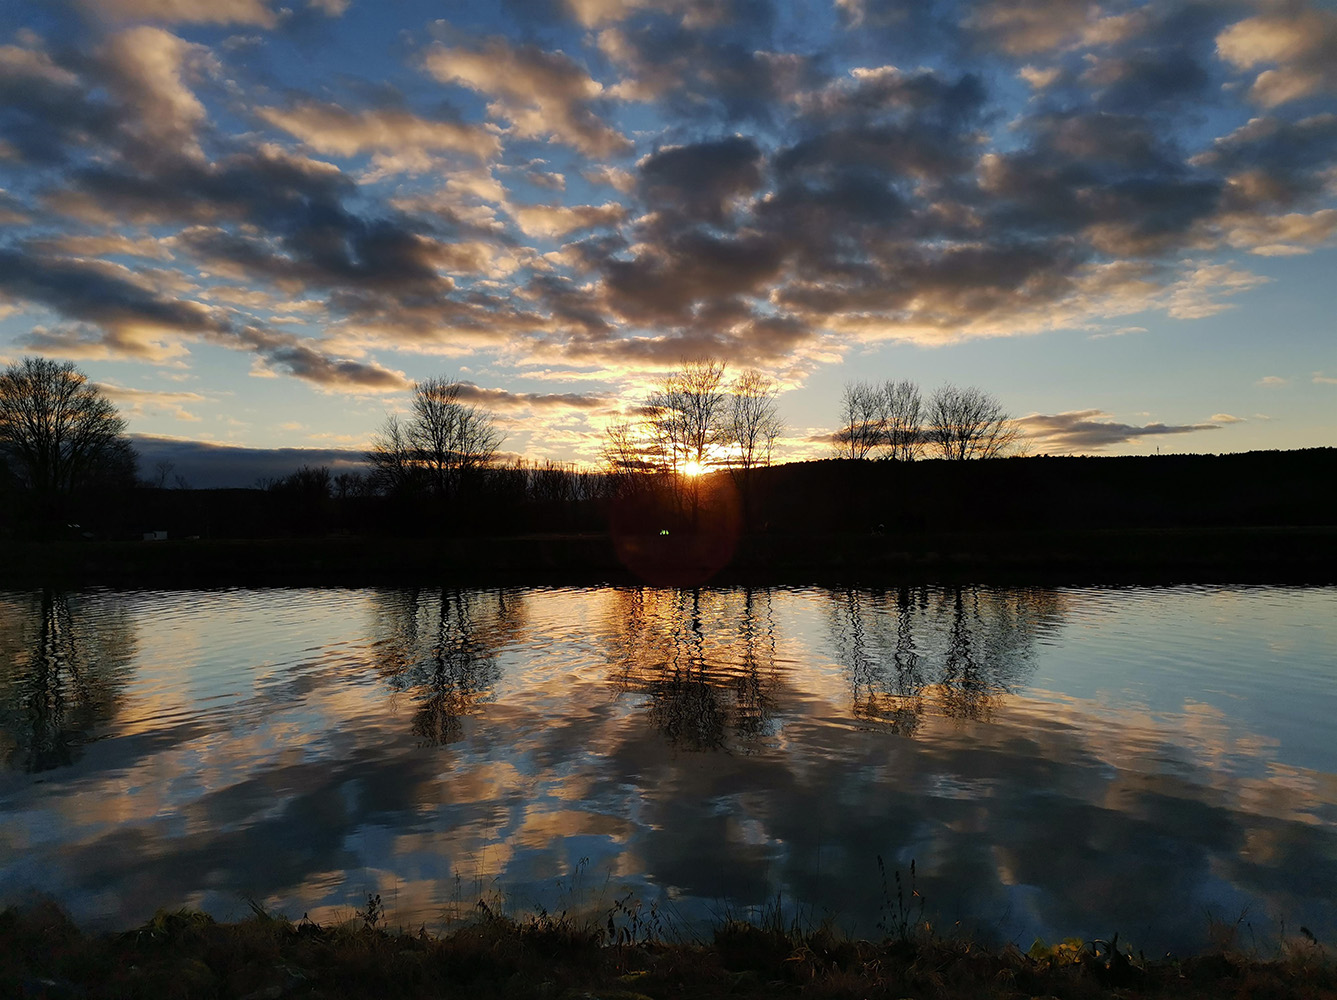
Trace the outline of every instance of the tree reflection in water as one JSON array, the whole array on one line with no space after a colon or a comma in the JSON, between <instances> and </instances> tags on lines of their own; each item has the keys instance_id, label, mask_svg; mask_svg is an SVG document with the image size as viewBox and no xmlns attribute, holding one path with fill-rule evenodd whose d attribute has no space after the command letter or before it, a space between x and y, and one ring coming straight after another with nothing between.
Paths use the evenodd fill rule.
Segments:
<instances>
[{"instance_id":1,"label":"tree reflection in water","mask_svg":"<svg viewBox=\"0 0 1337 1000\"><path fill-rule=\"evenodd\" d=\"M463 734L463 719L475 713L479 705L489 700L501 673L496 650L514 639L522 627L521 602L504 590L484 591L443 588L438 591L413 590L380 592L375 600L377 667L394 691L410 693L416 704L412 729L424 745L443 745L456 740Z\"/></svg>"},{"instance_id":2,"label":"tree reflection in water","mask_svg":"<svg viewBox=\"0 0 1337 1000\"><path fill-rule=\"evenodd\" d=\"M744 751L775 731L775 691L779 681L775 661L776 632L770 591L747 589L726 591L637 589L617 592L606 632L613 684L620 690L648 696L647 712L653 723L672 743L701 751L732 746Z\"/></svg>"},{"instance_id":3,"label":"tree reflection in water","mask_svg":"<svg viewBox=\"0 0 1337 1000\"><path fill-rule=\"evenodd\" d=\"M74 606L64 593L46 588L39 593L0 596L0 757L7 767L37 773L71 764L82 755L82 745L96 738L96 730L112 718L122 694L136 646L133 627L125 610L117 603L92 595L75 598Z\"/></svg>"},{"instance_id":4,"label":"tree reflection in water","mask_svg":"<svg viewBox=\"0 0 1337 1000\"><path fill-rule=\"evenodd\" d=\"M1063 622L1063 598L1057 591L963 587L937 588L919 587L890 592L849 590L831 592L831 635L843 663L849 671L853 711L857 720L912 736L926 715L939 715L958 720L986 720L997 697L1018 689L1032 668L1036 639L1057 630Z\"/></svg>"}]
</instances>

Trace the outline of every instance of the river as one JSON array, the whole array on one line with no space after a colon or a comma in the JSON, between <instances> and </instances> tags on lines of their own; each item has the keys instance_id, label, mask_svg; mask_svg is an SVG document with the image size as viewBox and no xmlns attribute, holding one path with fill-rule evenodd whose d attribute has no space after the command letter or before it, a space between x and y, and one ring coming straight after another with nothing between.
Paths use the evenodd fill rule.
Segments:
<instances>
[{"instance_id":1,"label":"river","mask_svg":"<svg viewBox=\"0 0 1337 1000\"><path fill-rule=\"evenodd\" d=\"M1152 954L1201 948L1228 927L1262 948L1304 929L1330 944L1337 931L1337 588L1205 587L1156 588L658 589L614 588L0 592L0 904L48 893L87 928L126 929L163 907L196 906L225 919L246 915L250 900L295 919L346 920L377 893L391 925L440 929L475 908L627 916L688 936L731 916L759 918L779 906L786 918L872 936L916 920L992 942L1112 935Z\"/></svg>"}]
</instances>

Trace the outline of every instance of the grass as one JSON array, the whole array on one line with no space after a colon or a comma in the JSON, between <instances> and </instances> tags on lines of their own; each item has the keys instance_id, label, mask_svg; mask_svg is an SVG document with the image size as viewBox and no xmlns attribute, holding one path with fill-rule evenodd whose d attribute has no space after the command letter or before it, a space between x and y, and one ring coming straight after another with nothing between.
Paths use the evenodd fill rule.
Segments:
<instances>
[{"instance_id":1,"label":"grass","mask_svg":"<svg viewBox=\"0 0 1337 1000\"><path fill-rule=\"evenodd\" d=\"M280 1000L284 998L528 998L624 1000L784 996L824 998L1063 998L1069 1000L1108 998L1309 998L1337 1000L1337 969L1327 951L1309 936L1266 957L1238 949L1228 935L1212 952L1187 958L1147 959L1112 940L1036 943L1030 950L981 948L969 940L940 937L917 916L913 881L888 888L886 937L878 942L848 938L827 922L805 927L777 901L749 920L724 917L709 940L684 943L667 934L659 916L627 899L616 900L604 920L539 911L517 919L480 900L473 917L443 934L389 928L379 896L339 925L322 926L305 919L295 923L253 904L250 918L226 925L196 911L161 911L140 928L117 935L86 935L51 902L0 912L0 997Z\"/></svg>"}]
</instances>

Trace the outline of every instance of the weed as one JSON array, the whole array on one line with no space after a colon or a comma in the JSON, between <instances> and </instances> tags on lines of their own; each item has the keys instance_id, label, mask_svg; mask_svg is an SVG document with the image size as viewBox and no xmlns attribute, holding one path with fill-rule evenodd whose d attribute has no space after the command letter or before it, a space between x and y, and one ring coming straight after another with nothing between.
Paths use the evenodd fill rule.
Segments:
<instances>
[{"instance_id":1,"label":"weed","mask_svg":"<svg viewBox=\"0 0 1337 1000\"><path fill-rule=\"evenodd\" d=\"M882 890L881 914L876 926L886 937L893 938L902 943L910 943L913 930L928 926L924 919L925 901L917 887L916 862L911 860L909 870L909 885L910 895L908 903L901 874L899 869L893 872L895 894L893 899L888 883L885 865L882 856L878 855L877 860Z\"/></svg>"},{"instance_id":2,"label":"weed","mask_svg":"<svg viewBox=\"0 0 1337 1000\"><path fill-rule=\"evenodd\" d=\"M615 900L607 915L606 924L608 942L619 948L644 945L667 940L670 936L667 927L660 914L657 901L652 901L647 907L629 891L626 896Z\"/></svg>"},{"instance_id":3,"label":"weed","mask_svg":"<svg viewBox=\"0 0 1337 1000\"><path fill-rule=\"evenodd\" d=\"M385 911L380 894L368 894L365 908L356 912L355 917L361 920L366 930L376 931L385 918Z\"/></svg>"}]
</instances>

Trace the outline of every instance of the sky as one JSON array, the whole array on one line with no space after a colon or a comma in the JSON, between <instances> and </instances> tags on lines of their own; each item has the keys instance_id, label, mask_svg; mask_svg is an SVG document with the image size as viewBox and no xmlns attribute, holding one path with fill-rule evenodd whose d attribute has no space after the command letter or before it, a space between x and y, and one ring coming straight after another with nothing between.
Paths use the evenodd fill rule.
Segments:
<instances>
[{"instance_id":1,"label":"sky","mask_svg":"<svg viewBox=\"0 0 1337 1000\"><path fill-rule=\"evenodd\" d=\"M844 385L893 379L980 386L1020 420L1032 454L1146 454L1334 446L1337 427L1337 6L1329 2L1005 0L502 0L496 3L338 0L21 0L0 5L0 363L34 354L75 361L121 408L145 465L178 459L204 485L241 485L307 459L332 465L357 456L390 413L405 412L416 379L458 378L505 430L504 456L596 463L607 424L631 414L658 378L689 360L713 358L778 379L782 460L829 456Z\"/></svg>"}]
</instances>

